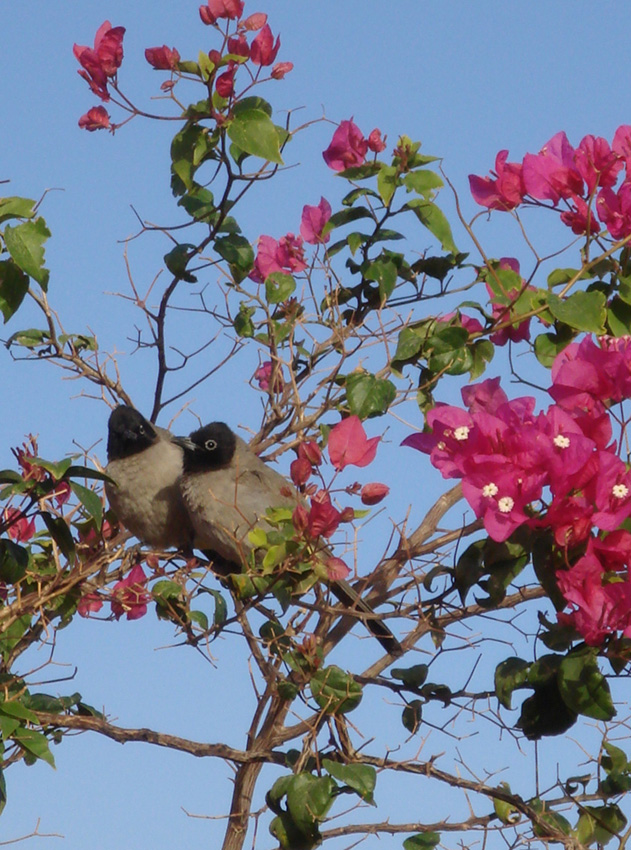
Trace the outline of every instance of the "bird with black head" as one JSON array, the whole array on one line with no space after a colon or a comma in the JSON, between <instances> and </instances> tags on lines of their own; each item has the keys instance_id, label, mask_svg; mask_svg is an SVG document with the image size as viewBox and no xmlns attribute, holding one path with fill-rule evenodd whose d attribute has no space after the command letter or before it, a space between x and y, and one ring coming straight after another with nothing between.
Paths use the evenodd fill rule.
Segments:
<instances>
[{"instance_id":1,"label":"bird with black head","mask_svg":"<svg viewBox=\"0 0 631 850\"><path fill-rule=\"evenodd\" d=\"M234 565L233 570L240 571L249 561L253 548L248 536L253 527L271 528L265 519L268 508L287 506L294 507L303 499L290 482L263 461L224 422L213 422L195 431L187 438L176 438L184 453L180 490L194 531L194 544L196 548L217 553L223 562ZM401 654L401 646L390 630L368 605L345 580L333 580L327 583L333 594L361 621L389 654ZM331 553L323 547L322 556L329 557Z\"/></svg>"}]
</instances>

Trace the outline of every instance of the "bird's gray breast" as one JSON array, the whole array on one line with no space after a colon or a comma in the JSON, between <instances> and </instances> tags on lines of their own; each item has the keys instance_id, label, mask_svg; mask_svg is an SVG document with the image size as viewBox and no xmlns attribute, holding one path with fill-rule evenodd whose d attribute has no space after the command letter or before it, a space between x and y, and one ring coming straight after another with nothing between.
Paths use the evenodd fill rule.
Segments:
<instances>
[{"instance_id":1,"label":"bird's gray breast","mask_svg":"<svg viewBox=\"0 0 631 850\"><path fill-rule=\"evenodd\" d=\"M157 548L184 547L191 544L192 531L188 516L179 491L178 480L182 470L182 449L167 439L162 439L138 454L111 461L106 468L106 473L115 481L117 486L106 484L106 490L109 501L121 522L142 542Z\"/></svg>"}]
</instances>

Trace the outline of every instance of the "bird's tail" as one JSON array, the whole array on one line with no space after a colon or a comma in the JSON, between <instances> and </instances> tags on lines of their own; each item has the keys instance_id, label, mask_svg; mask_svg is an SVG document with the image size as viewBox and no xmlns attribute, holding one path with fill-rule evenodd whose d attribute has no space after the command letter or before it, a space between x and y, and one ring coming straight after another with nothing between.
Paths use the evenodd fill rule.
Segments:
<instances>
[{"instance_id":1,"label":"bird's tail","mask_svg":"<svg viewBox=\"0 0 631 850\"><path fill-rule=\"evenodd\" d=\"M395 636L369 605L354 589L348 582L341 580L330 582L330 588L335 597L353 613L365 626L370 633L376 638L387 653L397 657L403 654L403 648Z\"/></svg>"}]
</instances>

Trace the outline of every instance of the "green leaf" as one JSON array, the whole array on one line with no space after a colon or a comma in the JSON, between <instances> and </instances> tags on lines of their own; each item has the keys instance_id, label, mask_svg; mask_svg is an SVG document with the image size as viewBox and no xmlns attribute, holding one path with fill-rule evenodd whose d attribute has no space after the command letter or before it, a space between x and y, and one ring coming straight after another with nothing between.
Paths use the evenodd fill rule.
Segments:
<instances>
[{"instance_id":1,"label":"green leaf","mask_svg":"<svg viewBox=\"0 0 631 850\"><path fill-rule=\"evenodd\" d=\"M296 283L293 277L289 274L281 272L273 272L265 279L265 287L266 299L268 303L277 304L283 302L292 295L296 288Z\"/></svg>"},{"instance_id":2,"label":"green leaf","mask_svg":"<svg viewBox=\"0 0 631 850\"><path fill-rule=\"evenodd\" d=\"M51 235L43 218L39 217L35 220L24 222L14 227L7 226L4 231L3 236L8 251L15 262L24 272L38 282L44 291L48 287L49 271L44 266L44 243Z\"/></svg>"},{"instance_id":3,"label":"green leaf","mask_svg":"<svg viewBox=\"0 0 631 850\"><path fill-rule=\"evenodd\" d=\"M621 832L626 825L627 820L617 804L608 804L600 807L581 805L581 813L576 829L576 836L581 845L588 845L596 843L604 845Z\"/></svg>"},{"instance_id":4,"label":"green leaf","mask_svg":"<svg viewBox=\"0 0 631 850\"><path fill-rule=\"evenodd\" d=\"M429 199L433 196L436 190L443 187L444 183L440 176L433 171L423 169L406 174L402 181L409 192L413 191L422 196Z\"/></svg>"},{"instance_id":5,"label":"green leaf","mask_svg":"<svg viewBox=\"0 0 631 850\"><path fill-rule=\"evenodd\" d=\"M227 130L229 137L241 150L276 164L282 165L283 161L280 155L279 135L275 126L266 112L258 108L250 108L242 111L235 115Z\"/></svg>"},{"instance_id":6,"label":"green leaf","mask_svg":"<svg viewBox=\"0 0 631 850\"><path fill-rule=\"evenodd\" d=\"M602 335L606 333L606 297L603 293L598 291L584 292L580 291L564 299L560 298L553 293L548 295L548 307L553 316L576 330Z\"/></svg>"},{"instance_id":7,"label":"green leaf","mask_svg":"<svg viewBox=\"0 0 631 850\"><path fill-rule=\"evenodd\" d=\"M362 688L351 675L335 665L318 670L311 679L310 686L312 695L319 707L329 714L345 714L355 709L362 700Z\"/></svg>"},{"instance_id":8,"label":"green leaf","mask_svg":"<svg viewBox=\"0 0 631 850\"><path fill-rule=\"evenodd\" d=\"M164 261L167 268L176 279L190 283L194 283L198 280L195 276L186 270L186 266L196 253L196 246L189 243L182 243L177 245L169 252L164 257Z\"/></svg>"},{"instance_id":9,"label":"green leaf","mask_svg":"<svg viewBox=\"0 0 631 850\"><path fill-rule=\"evenodd\" d=\"M53 697L47 694L41 693L28 694L26 700L29 708L36 712L44 712L60 714L79 704L81 700L81 694L76 691L73 695L65 697Z\"/></svg>"},{"instance_id":10,"label":"green leaf","mask_svg":"<svg viewBox=\"0 0 631 850\"><path fill-rule=\"evenodd\" d=\"M343 210L332 214L326 226L327 232L356 220L368 218L374 221L374 215L365 207L359 206Z\"/></svg>"},{"instance_id":11,"label":"green leaf","mask_svg":"<svg viewBox=\"0 0 631 850\"><path fill-rule=\"evenodd\" d=\"M65 557L69 560L74 560L75 554L75 543L69 527L64 519L60 517L55 517L46 511L42 511L40 515L46 525L51 536Z\"/></svg>"},{"instance_id":12,"label":"green leaf","mask_svg":"<svg viewBox=\"0 0 631 850\"><path fill-rule=\"evenodd\" d=\"M434 832L425 832L423 833L419 833L404 840L403 845L404 850L431 850L439 844L440 840L440 833Z\"/></svg>"},{"instance_id":13,"label":"green leaf","mask_svg":"<svg viewBox=\"0 0 631 850\"><path fill-rule=\"evenodd\" d=\"M450 326L441 329L428 339L425 348L425 352L430 370L435 373L446 372L452 375L460 375L470 370L473 364L473 359L470 348L468 346L469 335L464 327Z\"/></svg>"},{"instance_id":14,"label":"green leaf","mask_svg":"<svg viewBox=\"0 0 631 850\"><path fill-rule=\"evenodd\" d=\"M0 581L10 584L14 584L21 580L26 573L29 561L29 554L27 549L8 539L4 538L0 540Z\"/></svg>"},{"instance_id":15,"label":"green leaf","mask_svg":"<svg viewBox=\"0 0 631 850\"><path fill-rule=\"evenodd\" d=\"M374 799L373 795L376 784L376 771L374 767L368 765L356 764L345 765L326 758L322 760L322 766L330 775L350 788L358 794L362 800L374 806Z\"/></svg>"},{"instance_id":16,"label":"green leaf","mask_svg":"<svg viewBox=\"0 0 631 850\"><path fill-rule=\"evenodd\" d=\"M450 225L444 214L435 204L418 199L408 202L405 206L413 211L419 220L439 241L443 249L453 254L457 254L458 250L454 242Z\"/></svg>"},{"instance_id":17,"label":"green leaf","mask_svg":"<svg viewBox=\"0 0 631 850\"><path fill-rule=\"evenodd\" d=\"M375 176L381 171L381 163L371 162L356 166L350 167L337 173L337 176L351 180L358 180L367 179Z\"/></svg>"},{"instance_id":18,"label":"green leaf","mask_svg":"<svg viewBox=\"0 0 631 850\"><path fill-rule=\"evenodd\" d=\"M178 206L181 206L191 217L197 221L203 221L217 214L217 209L214 204L214 197L210 190L196 185L191 191L183 195L178 202Z\"/></svg>"},{"instance_id":19,"label":"green leaf","mask_svg":"<svg viewBox=\"0 0 631 850\"><path fill-rule=\"evenodd\" d=\"M627 303L617 296L610 301L607 313L607 323L610 334L617 337L626 336L631 334L631 305Z\"/></svg>"},{"instance_id":20,"label":"green leaf","mask_svg":"<svg viewBox=\"0 0 631 850\"><path fill-rule=\"evenodd\" d=\"M48 332L37 329L26 329L15 333L4 343L8 350L14 343L27 348L34 348L49 340L49 336Z\"/></svg>"},{"instance_id":21,"label":"green leaf","mask_svg":"<svg viewBox=\"0 0 631 850\"><path fill-rule=\"evenodd\" d=\"M273 111L271 104L260 96L250 96L240 100L233 106L233 115L240 115L254 109L263 111L271 119Z\"/></svg>"},{"instance_id":22,"label":"green leaf","mask_svg":"<svg viewBox=\"0 0 631 850\"><path fill-rule=\"evenodd\" d=\"M498 798L493 798L494 809L495 813L502 823L508 825L518 823L521 819L521 814L517 808L510 803ZM504 791L508 794L512 794L509 784L506 782L500 782L498 788Z\"/></svg>"},{"instance_id":23,"label":"green leaf","mask_svg":"<svg viewBox=\"0 0 631 850\"><path fill-rule=\"evenodd\" d=\"M585 280L593 278L594 276L593 272L587 271L580 272L580 270L571 268L559 268L554 270L548 275L547 282L548 288L567 284L571 280Z\"/></svg>"},{"instance_id":24,"label":"green leaf","mask_svg":"<svg viewBox=\"0 0 631 850\"><path fill-rule=\"evenodd\" d=\"M13 260L0 261L0 310L3 315L5 323L13 316L20 306L28 290L29 284L29 279L27 274L21 270Z\"/></svg>"},{"instance_id":25,"label":"green leaf","mask_svg":"<svg viewBox=\"0 0 631 850\"><path fill-rule=\"evenodd\" d=\"M203 631L207 631L209 628L209 621L207 615L201 611L197 610L191 610L187 612L187 618L192 622L196 623Z\"/></svg>"},{"instance_id":26,"label":"green leaf","mask_svg":"<svg viewBox=\"0 0 631 850\"><path fill-rule=\"evenodd\" d=\"M538 361L546 368L551 368L556 356L570 343L573 338L573 331L563 325L557 334L552 332L538 335L534 342L535 355Z\"/></svg>"},{"instance_id":27,"label":"green leaf","mask_svg":"<svg viewBox=\"0 0 631 850\"><path fill-rule=\"evenodd\" d=\"M35 201L30 199L14 196L12 197L0 198L0 223L13 218L31 218L34 214Z\"/></svg>"},{"instance_id":28,"label":"green leaf","mask_svg":"<svg viewBox=\"0 0 631 850\"><path fill-rule=\"evenodd\" d=\"M576 651L571 652L562 660L558 674L559 690L566 704L575 712L599 720L610 720L617 714L613 704L608 683L604 676L599 670L594 653L591 649L582 648Z\"/></svg>"},{"instance_id":29,"label":"green leaf","mask_svg":"<svg viewBox=\"0 0 631 850\"><path fill-rule=\"evenodd\" d=\"M104 472L79 465L75 465L73 464L66 469L62 476L63 479L78 478L83 478L93 480L103 481L112 483L113 479Z\"/></svg>"},{"instance_id":30,"label":"green leaf","mask_svg":"<svg viewBox=\"0 0 631 850\"><path fill-rule=\"evenodd\" d=\"M601 757L601 764L604 770L608 773L613 771L618 772L629 770L630 766L626 755L624 751L609 742L603 742L603 748L606 754Z\"/></svg>"},{"instance_id":31,"label":"green leaf","mask_svg":"<svg viewBox=\"0 0 631 850\"><path fill-rule=\"evenodd\" d=\"M21 702L14 700L0 702L0 713L9 717L32 723L38 723L38 718L36 714L21 703Z\"/></svg>"},{"instance_id":32,"label":"green leaf","mask_svg":"<svg viewBox=\"0 0 631 850\"><path fill-rule=\"evenodd\" d=\"M55 764L53 756L50 751L47 738L41 733L29 728L22 728L13 734L13 739L26 751L36 758L44 761L54 768Z\"/></svg>"},{"instance_id":33,"label":"green leaf","mask_svg":"<svg viewBox=\"0 0 631 850\"><path fill-rule=\"evenodd\" d=\"M317 825L325 816L333 804L334 796L337 786L331 777L325 776L317 777L307 773L301 773L294 776L287 789L287 804L288 812L296 826L303 835L310 837L317 833Z\"/></svg>"},{"instance_id":34,"label":"green leaf","mask_svg":"<svg viewBox=\"0 0 631 850\"><path fill-rule=\"evenodd\" d=\"M103 517L103 504L99 495L92 490L81 485L74 481L70 481L70 486L77 497L86 509L88 513L96 521L97 530L100 530Z\"/></svg>"},{"instance_id":35,"label":"green leaf","mask_svg":"<svg viewBox=\"0 0 631 850\"><path fill-rule=\"evenodd\" d=\"M246 273L250 271L254 263L254 252L252 247L246 238L237 234L233 234L228 236L217 238L214 243L214 248L217 253L232 266Z\"/></svg>"},{"instance_id":36,"label":"green leaf","mask_svg":"<svg viewBox=\"0 0 631 850\"><path fill-rule=\"evenodd\" d=\"M391 671L391 676L396 679L401 680L408 688L418 689L424 684L427 678L429 668L427 664L416 664L409 668L393 668Z\"/></svg>"},{"instance_id":37,"label":"green leaf","mask_svg":"<svg viewBox=\"0 0 631 850\"><path fill-rule=\"evenodd\" d=\"M351 413L357 415L361 420L385 413L396 397L396 387L389 379L379 379L368 373L355 372L348 375L345 382L347 399Z\"/></svg>"},{"instance_id":38,"label":"green leaf","mask_svg":"<svg viewBox=\"0 0 631 850\"><path fill-rule=\"evenodd\" d=\"M213 625L218 626L224 623L227 617L227 607L225 599L219 591L213 589L205 588L205 592L209 594L213 597L215 603L214 608Z\"/></svg>"},{"instance_id":39,"label":"green leaf","mask_svg":"<svg viewBox=\"0 0 631 850\"><path fill-rule=\"evenodd\" d=\"M195 185L193 177L197 169L202 162L212 156L216 143L215 139L210 137L207 129L198 124L188 124L174 136L171 144L172 174L171 187L174 195L179 196L194 189ZM203 101L203 106L207 109L207 102Z\"/></svg>"},{"instance_id":40,"label":"green leaf","mask_svg":"<svg viewBox=\"0 0 631 850\"><path fill-rule=\"evenodd\" d=\"M422 721L422 714L424 703L420 700L411 700L404 708L402 712L402 726L414 736L418 730Z\"/></svg>"},{"instance_id":41,"label":"green leaf","mask_svg":"<svg viewBox=\"0 0 631 850\"><path fill-rule=\"evenodd\" d=\"M243 301L240 305L238 313L233 322L233 325L236 333L243 338L250 338L254 336L255 329L251 317L256 313L256 307L248 307Z\"/></svg>"},{"instance_id":42,"label":"green leaf","mask_svg":"<svg viewBox=\"0 0 631 850\"><path fill-rule=\"evenodd\" d=\"M398 182L398 170L396 166L390 166L382 164L377 177L377 188L385 206L388 206L396 190Z\"/></svg>"},{"instance_id":43,"label":"green leaf","mask_svg":"<svg viewBox=\"0 0 631 850\"><path fill-rule=\"evenodd\" d=\"M4 772L0 768L0 815L1 815L6 805L7 799L6 781L4 777Z\"/></svg>"},{"instance_id":44,"label":"green leaf","mask_svg":"<svg viewBox=\"0 0 631 850\"><path fill-rule=\"evenodd\" d=\"M495 674L495 690L497 698L501 705L510 710L512 708L511 701L511 697L514 690L528 684L528 675L530 664L524 660L517 657L510 657L499 664L496 669Z\"/></svg>"},{"instance_id":45,"label":"green leaf","mask_svg":"<svg viewBox=\"0 0 631 850\"><path fill-rule=\"evenodd\" d=\"M370 264L364 273L364 278L378 283L379 287L379 294L382 301L385 301L392 293L395 287L397 279L397 268L392 261L386 261L378 259Z\"/></svg>"}]
</instances>

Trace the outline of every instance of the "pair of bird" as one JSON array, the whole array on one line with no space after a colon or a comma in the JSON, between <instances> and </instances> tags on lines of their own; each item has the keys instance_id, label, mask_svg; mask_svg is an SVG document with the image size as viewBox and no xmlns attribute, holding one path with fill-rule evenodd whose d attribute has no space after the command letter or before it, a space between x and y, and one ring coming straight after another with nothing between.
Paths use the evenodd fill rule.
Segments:
<instances>
[{"instance_id":1,"label":"pair of bird","mask_svg":"<svg viewBox=\"0 0 631 850\"><path fill-rule=\"evenodd\" d=\"M107 496L119 519L141 542L156 548L197 549L217 555L224 571L240 572L253 550L247 534L256 526L264 527L267 508L299 504L301 497L285 478L266 464L224 422L213 422L182 438L152 424L132 407L121 405L111 413L108 428L108 463L106 471L114 483L106 483ZM348 583L342 580L328 582L332 593L360 619L388 653L398 655L401 651L400 644L388 628Z\"/></svg>"}]
</instances>

